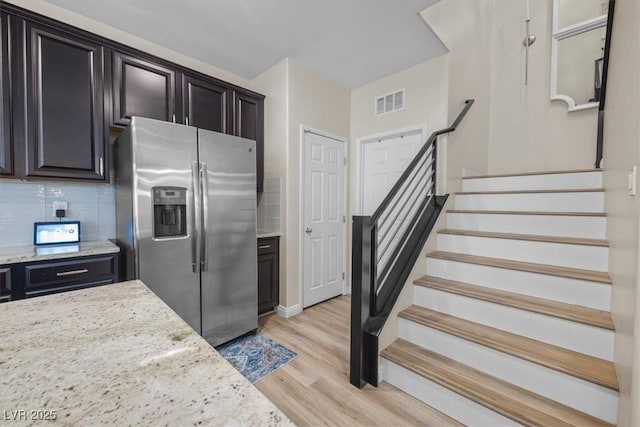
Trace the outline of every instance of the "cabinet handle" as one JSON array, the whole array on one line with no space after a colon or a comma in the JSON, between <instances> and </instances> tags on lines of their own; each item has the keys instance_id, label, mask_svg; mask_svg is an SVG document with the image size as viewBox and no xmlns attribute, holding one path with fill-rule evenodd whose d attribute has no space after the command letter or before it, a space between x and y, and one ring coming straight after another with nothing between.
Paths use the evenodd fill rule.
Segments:
<instances>
[{"instance_id":1,"label":"cabinet handle","mask_svg":"<svg viewBox=\"0 0 640 427\"><path fill-rule=\"evenodd\" d=\"M186 118L185 116L186 124L188 127L189 125L189 120L188 115Z\"/></svg>"},{"instance_id":2,"label":"cabinet handle","mask_svg":"<svg viewBox=\"0 0 640 427\"><path fill-rule=\"evenodd\" d=\"M78 270L75 270L63 272L56 273L56 276L59 277L68 276L86 273L88 272L88 269L82 269Z\"/></svg>"},{"instance_id":3,"label":"cabinet handle","mask_svg":"<svg viewBox=\"0 0 640 427\"><path fill-rule=\"evenodd\" d=\"M176 122L175 118L175 114L173 114L172 117L172 122L175 123Z\"/></svg>"},{"instance_id":4,"label":"cabinet handle","mask_svg":"<svg viewBox=\"0 0 640 427\"><path fill-rule=\"evenodd\" d=\"M261 245L257 248L262 249L266 249L271 248L271 247L270 243L269 245Z\"/></svg>"},{"instance_id":5,"label":"cabinet handle","mask_svg":"<svg viewBox=\"0 0 640 427\"><path fill-rule=\"evenodd\" d=\"M100 157L99 162L99 172L100 176L104 176L104 158L102 157Z\"/></svg>"}]
</instances>

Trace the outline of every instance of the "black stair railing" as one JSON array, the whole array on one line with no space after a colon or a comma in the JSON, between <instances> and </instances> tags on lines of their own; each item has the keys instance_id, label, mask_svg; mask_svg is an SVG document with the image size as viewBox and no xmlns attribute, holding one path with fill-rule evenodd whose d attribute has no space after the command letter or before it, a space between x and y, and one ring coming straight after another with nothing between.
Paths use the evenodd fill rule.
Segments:
<instances>
[{"instance_id":1,"label":"black stair railing","mask_svg":"<svg viewBox=\"0 0 640 427\"><path fill-rule=\"evenodd\" d=\"M361 388L367 383L378 386L378 337L396 301L448 196L436 196L437 158L437 141L439 136L455 130L475 101L471 99L465 101L465 106L450 127L433 132L376 210L371 216L353 216L352 239L352 288L351 311L350 383Z\"/></svg>"},{"instance_id":2,"label":"black stair railing","mask_svg":"<svg viewBox=\"0 0 640 427\"><path fill-rule=\"evenodd\" d=\"M608 75L609 60L611 45L612 31L615 8L615 0L609 0L605 44L603 56L603 66L598 113L597 143L596 146L596 154L595 167L599 169L603 158L604 129L605 106Z\"/></svg>"}]
</instances>

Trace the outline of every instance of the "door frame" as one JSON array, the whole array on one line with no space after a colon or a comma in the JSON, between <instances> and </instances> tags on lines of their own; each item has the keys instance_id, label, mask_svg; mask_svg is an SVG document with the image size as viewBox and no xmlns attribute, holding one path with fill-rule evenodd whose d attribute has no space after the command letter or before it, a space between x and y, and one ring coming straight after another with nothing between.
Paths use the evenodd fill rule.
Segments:
<instances>
[{"instance_id":1,"label":"door frame","mask_svg":"<svg viewBox=\"0 0 640 427\"><path fill-rule=\"evenodd\" d=\"M301 142L300 153L299 171L300 175L299 202L299 228L298 232L299 246L299 270L298 274L299 280L299 297L300 311L304 310L304 263L305 259L304 246L304 205L305 171L304 164L307 147L306 146L306 132L309 132L344 143L343 148L344 157L343 168L344 176L343 213L345 220L343 223L343 268L345 275L342 287L342 294L347 295L350 291L350 287L349 278L347 272L347 247L347 223L346 219L348 211L348 169L349 161L348 138L302 124L301 124L299 133Z\"/></svg>"},{"instance_id":2,"label":"door frame","mask_svg":"<svg viewBox=\"0 0 640 427\"><path fill-rule=\"evenodd\" d=\"M409 134L421 133L423 141L426 141L427 135L427 124L417 124L402 128L357 138L356 151L356 167L355 180L356 178L355 192L354 215L362 215L363 209L363 200L364 194L363 190L364 156L364 144L371 143L383 139L389 139Z\"/></svg>"}]
</instances>

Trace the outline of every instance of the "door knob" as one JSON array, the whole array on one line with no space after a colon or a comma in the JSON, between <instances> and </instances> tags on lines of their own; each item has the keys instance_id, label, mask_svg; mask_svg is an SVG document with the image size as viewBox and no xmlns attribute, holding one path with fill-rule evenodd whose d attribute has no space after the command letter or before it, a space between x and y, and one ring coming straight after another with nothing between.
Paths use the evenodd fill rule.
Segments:
<instances>
[{"instance_id":1,"label":"door knob","mask_svg":"<svg viewBox=\"0 0 640 427\"><path fill-rule=\"evenodd\" d=\"M312 231L313 230L309 227L305 227L304 229L305 233L310 234Z\"/></svg>"}]
</instances>

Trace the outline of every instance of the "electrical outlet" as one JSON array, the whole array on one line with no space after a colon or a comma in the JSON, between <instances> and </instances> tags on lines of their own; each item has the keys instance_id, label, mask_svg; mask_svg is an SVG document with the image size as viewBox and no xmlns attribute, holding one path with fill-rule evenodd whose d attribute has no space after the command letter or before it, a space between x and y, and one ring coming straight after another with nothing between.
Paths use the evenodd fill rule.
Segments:
<instances>
[{"instance_id":1,"label":"electrical outlet","mask_svg":"<svg viewBox=\"0 0 640 427\"><path fill-rule=\"evenodd\" d=\"M68 202L64 201L54 201L53 204L53 208L52 213L55 218L56 210L61 209L68 211Z\"/></svg>"},{"instance_id":2,"label":"electrical outlet","mask_svg":"<svg viewBox=\"0 0 640 427\"><path fill-rule=\"evenodd\" d=\"M635 166L629 171L628 178L628 195L631 196L635 196L636 194L637 178L637 166Z\"/></svg>"}]
</instances>

